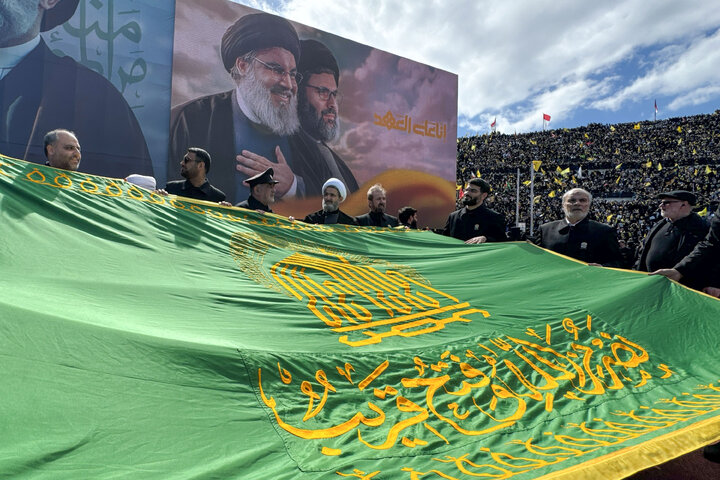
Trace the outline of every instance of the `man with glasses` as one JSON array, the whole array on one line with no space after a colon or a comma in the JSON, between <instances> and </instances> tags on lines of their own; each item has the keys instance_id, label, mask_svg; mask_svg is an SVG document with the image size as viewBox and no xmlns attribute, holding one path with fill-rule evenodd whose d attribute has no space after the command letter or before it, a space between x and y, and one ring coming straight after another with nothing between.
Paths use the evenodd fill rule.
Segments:
<instances>
[{"instance_id":1,"label":"man with glasses","mask_svg":"<svg viewBox=\"0 0 720 480\"><path fill-rule=\"evenodd\" d=\"M291 147L295 155L303 159L303 163L309 166L314 173L311 178L305 178L308 189L307 195L321 195L320 186L314 179L336 178L342 181L351 194L358 189L358 184L353 174L344 161L326 144L338 137L339 125L339 107L341 95L338 89L339 81L339 66L332 52L321 42L312 39L300 41L300 62L298 69L303 77L298 89L298 107L301 130L290 139Z\"/></svg>"},{"instance_id":2,"label":"man with glasses","mask_svg":"<svg viewBox=\"0 0 720 480\"><path fill-rule=\"evenodd\" d=\"M535 244L547 249L596 266L619 267L621 262L620 250L615 231L612 227L589 219L588 215L592 200L590 192L580 188L573 188L565 193L562 198L563 219L546 223L540 226L534 240Z\"/></svg>"},{"instance_id":3,"label":"man with glasses","mask_svg":"<svg viewBox=\"0 0 720 480\"><path fill-rule=\"evenodd\" d=\"M687 190L676 190L662 193L658 195L660 212L663 219L655 224L645 238L639 252L637 260L633 268L640 271L650 272L666 268L671 268L692 251L696 244L702 240L708 231L708 225L698 214L692 211L696 203L696 196ZM703 287L702 281L694 282L683 279L683 283L694 288Z\"/></svg>"},{"instance_id":4,"label":"man with glasses","mask_svg":"<svg viewBox=\"0 0 720 480\"><path fill-rule=\"evenodd\" d=\"M181 175L186 180L181 180L168 182L164 190L159 192L162 194L166 193L194 199L212 202L224 202L227 196L219 189L211 185L207 179L207 173L209 172L211 164L211 158L207 151L200 148L190 147L180 163L181 171Z\"/></svg>"},{"instance_id":5,"label":"man with glasses","mask_svg":"<svg viewBox=\"0 0 720 480\"><path fill-rule=\"evenodd\" d=\"M292 25L285 19L265 13L244 15L228 28L222 38L220 49L224 66L237 85L233 90L203 97L174 108L171 117L171 144L169 166L173 165L174 159L190 145L201 145L216 159L217 185L228 194L228 200L233 203L243 200L249 196L250 190L243 180L273 168L277 182L277 197L304 196L307 167L296 160L289 146L289 137L299 129L297 106L298 83L302 79L296 67L299 56L299 39Z\"/></svg>"}]
</instances>

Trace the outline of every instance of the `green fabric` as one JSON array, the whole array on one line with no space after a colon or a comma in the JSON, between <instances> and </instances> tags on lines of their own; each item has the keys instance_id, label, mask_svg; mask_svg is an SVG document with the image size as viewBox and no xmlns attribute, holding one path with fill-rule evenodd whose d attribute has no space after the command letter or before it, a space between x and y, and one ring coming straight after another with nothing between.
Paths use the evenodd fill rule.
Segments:
<instances>
[{"instance_id":1,"label":"green fabric","mask_svg":"<svg viewBox=\"0 0 720 480\"><path fill-rule=\"evenodd\" d=\"M571 474L576 478L618 478L701 446L720 436L718 373L720 302L657 276L587 266L524 243L471 245L427 232L348 227L311 226L272 215L155 195L121 181L72 173L1 157L0 316L0 478L268 479L362 478L366 479L535 478Z\"/></svg>"}]
</instances>

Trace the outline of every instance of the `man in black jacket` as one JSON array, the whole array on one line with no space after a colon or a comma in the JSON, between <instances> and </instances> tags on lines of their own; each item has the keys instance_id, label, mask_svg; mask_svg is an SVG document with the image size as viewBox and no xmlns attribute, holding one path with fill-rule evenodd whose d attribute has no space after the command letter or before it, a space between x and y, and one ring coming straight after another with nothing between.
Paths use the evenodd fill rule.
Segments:
<instances>
[{"instance_id":1,"label":"man in black jacket","mask_svg":"<svg viewBox=\"0 0 720 480\"><path fill-rule=\"evenodd\" d=\"M394 227L399 226L399 219L385 213L386 207L386 190L379 184L375 184L367 191L368 205L371 210L367 213L356 217L359 226Z\"/></svg>"},{"instance_id":2,"label":"man in black jacket","mask_svg":"<svg viewBox=\"0 0 720 480\"><path fill-rule=\"evenodd\" d=\"M270 207L275 201L275 187L278 181L273 178L274 172L272 168L269 168L261 173L245 180L245 182L251 189L248 199L235 205L238 207L264 212L273 213Z\"/></svg>"},{"instance_id":3,"label":"man in black jacket","mask_svg":"<svg viewBox=\"0 0 720 480\"><path fill-rule=\"evenodd\" d=\"M596 266L619 267L621 261L620 252L615 230L610 226L588 219L588 215L592 199L590 192L580 188L575 188L566 192L562 198L562 207L565 215L564 219L551 222L541 225L537 232L534 243L542 247Z\"/></svg>"},{"instance_id":4,"label":"man in black jacket","mask_svg":"<svg viewBox=\"0 0 720 480\"><path fill-rule=\"evenodd\" d=\"M704 238L708 230L708 225L701 217L691 210L696 203L696 196L689 191L681 190L659 193L661 215L663 219L655 224L644 240L633 268L640 271L650 272L664 268L671 268L692 251L696 244ZM683 279L685 285L703 288L703 281L694 282Z\"/></svg>"},{"instance_id":5,"label":"man in black jacket","mask_svg":"<svg viewBox=\"0 0 720 480\"><path fill-rule=\"evenodd\" d=\"M347 192L345 185L338 179L334 178L329 178L322 187L323 196L322 209L307 215L303 220L305 223L318 224L336 224L357 225L356 219L339 210L339 204L346 198Z\"/></svg>"},{"instance_id":6,"label":"man in black jacket","mask_svg":"<svg viewBox=\"0 0 720 480\"><path fill-rule=\"evenodd\" d=\"M450 236L464 241L468 244L476 244L480 243L506 241L505 226L505 220L503 215L487 207L483 204L490 192L490 185L485 181L479 178L473 178L469 182L462 199L464 207L451 213L442 232L446 236Z\"/></svg>"},{"instance_id":7,"label":"man in black jacket","mask_svg":"<svg viewBox=\"0 0 720 480\"><path fill-rule=\"evenodd\" d=\"M168 182L164 190L170 194L201 200L212 202L221 202L225 201L226 197L222 191L211 185L207 179L207 173L209 172L211 164L211 157L205 150L191 146L181 162L181 174L186 180L181 180Z\"/></svg>"}]
</instances>

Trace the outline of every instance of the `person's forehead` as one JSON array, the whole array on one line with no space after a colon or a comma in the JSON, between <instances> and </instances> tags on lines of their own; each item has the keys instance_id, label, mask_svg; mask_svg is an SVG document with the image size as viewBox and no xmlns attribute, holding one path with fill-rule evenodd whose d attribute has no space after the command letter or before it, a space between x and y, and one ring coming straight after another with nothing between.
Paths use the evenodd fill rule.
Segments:
<instances>
[{"instance_id":1,"label":"person's forehead","mask_svg":"<svg viewBox=\"0 0 720 480\"><path fill-rule=\"evenodd\" d=\"M291 52L281 47L272 47L270 48L261 50L257 53L256 57L263 62L271 64L274 63L279 65L289 70L296 69L296 63L295 58Z\"/></svg>"},{"instance_id":2,"label":"person's forehead","mask_svg":"<svg viewBox=\"0 0 720 480\"><path fill-rule=\"evenodd\" d=\"M373 194L373 199L378 199L385 198L386 195L385 192L379 191L374 191Z\"/></svg>"},{"instance_id":3,"label":"person's forehead","mask_svg":"<svg viewBox=\"0 0 720 480\"><path fill-rule=\"evenodd\" d=\"M196 154L193 152L187 152L185 156L187 158L191 160L195 160L196 158Z\"/></svg>"},{"instance_id":4,"label":"person's forehead","mask_svg":"<svg viewBox=\"0 0 720 480\"><path fill-rule=\"evenodd\" d=\"M58 132L57 137L59 142L66 143L70 143L77 144L78 142L77 138L73 135L67 132Z\"/></svg>"},{"instance_id":5,"label":"person's forehead","mask_svg":"<svg viewBox=\"0 0 720 480\"><path fill-rule=\"evenodd\" d=\"M329 194L339 195L339 191L336 187L332 186L328 186L327 188L326 186L325 192L326 194L330 193Z\"/></svg>"},{"instance_id":6,"label":"person's forehead","mask_svg":"<svg viewBox=\"0 0 720 480\"><path fill-rule=\"evenodd\" d=\"M576 200L583 199L589 199L589 195L584 192L578 191L572 193L566 197L568 201L569 200L572 199Z\"/></svg>"},{"instance_id":7,"label":"person's forehead","mask_svg":"<svg viewBox=\"0 0 720 480\"><path fill-rule=\"evenodd\" d=\"M310 75L306 83L318 87L323 87L328 89L333 90L337 89L337 84L335 80L334 75L330 73L316 73Z\"/></svg>"}]
</instances>

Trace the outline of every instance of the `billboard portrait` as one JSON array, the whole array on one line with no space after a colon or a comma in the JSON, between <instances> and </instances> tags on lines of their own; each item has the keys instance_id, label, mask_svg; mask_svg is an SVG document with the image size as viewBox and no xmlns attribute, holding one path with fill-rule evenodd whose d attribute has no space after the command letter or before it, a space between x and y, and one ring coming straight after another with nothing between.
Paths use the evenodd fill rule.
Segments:
<instances>
[{"instance_id":1,"label":"billboard portrait","mask_svg":"<svg viewBox=\"0 0 720 480\"><path fill-rule=\"evenodd\" d=\"M388 214L409 203L420 210L424 223L440 225L454 208L457 117L457 79L456 75L226 0L191 1L177 0L174 38L168 179L179 178L179 163L188 147L205 148L213 158L210 182L222 190L233 204L246 200L250 191L244 180L273 166L277 184L274 212L300 217L319 208L323 184L329 177L341 178L350 194L342 209L353 216L367 212L366 189L379 182L388 190Z\"/></svg>"},{"instance_id":2,"label":"billboard portrait","mask_svg":"<svg viewBox=\"0 0 720 480\"><path fill-rule=\"evenodd\" d=\"M173 4L148 0L122 1L61 0L52 2L0 2L0 48L0 152L12 157L38 163L45 163L43 135L57 127L74 131L82 147L82 172L114 177L124 177L132 173L164 176L165 161L153 165L153 159L165 159L167 155L167 125L169 114L170 63L172 59Z\"/></svg>"}]
</instances>

